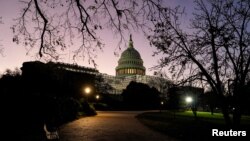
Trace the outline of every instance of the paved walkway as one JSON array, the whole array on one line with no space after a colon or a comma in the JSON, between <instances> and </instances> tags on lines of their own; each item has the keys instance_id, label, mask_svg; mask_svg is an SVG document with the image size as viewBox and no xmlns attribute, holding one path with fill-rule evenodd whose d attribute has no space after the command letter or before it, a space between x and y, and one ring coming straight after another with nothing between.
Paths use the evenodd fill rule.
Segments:
<instances>
[{"instance_id":1,"label":"paved walkway","mask_svg":"<svg viewBox=\"0 0 250 141\"><path fill-rule=\"evenodd\" d=\"M82 118L67 124L61 127L59 132L60 134L60 141L170 141L174 139L154 131L146 127L137 120L135 116L142 112L132 111L104 111L100 112L99 111L97 116L89 117Z\"/></svg>"}]
</instances>

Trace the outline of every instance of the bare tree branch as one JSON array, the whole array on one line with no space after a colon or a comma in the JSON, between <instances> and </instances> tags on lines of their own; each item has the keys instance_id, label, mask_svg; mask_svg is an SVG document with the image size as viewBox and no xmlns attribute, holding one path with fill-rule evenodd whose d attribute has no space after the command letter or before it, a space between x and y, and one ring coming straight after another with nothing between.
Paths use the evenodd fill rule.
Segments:
<instances>
[{"instance_id":1,"label":"bare tree branch","mask_svg":"<svg viewBox=\"0 0 250 141\"><path fill-rule=\"evenodd\" d=\"M35 6L39 15L39 17L40 15L42 19L44 24L42 31L41 38L40 36L41 40L39 52L40 57L42 57L42 50L44 47L43 43L44 45L44 35L47 30L47 27L48 21L45 17L40 8L37 2L37 0L34 0L35 4ZM30 5L31 1L30 0L28 8L29 6L30 8ZM25 11L24 13L26 13Z\"/></svg>"},{"instance_id":2,"label":"bare tree branch","mask_svg":"<svg viewBox=\"0 0 250 141\"><path fill-rule=\"evenodd\" d=\"M30 0L28 1L20 1L24 10L21 11L20 17L17 17L16 23L12 28L14 34L13 41L18 44L22 42L29 52L35 51L37 45L40 45L38 53L40 57L46 57L54 59L59 59L60 54L65 50L72 50L68 48L74 45L79 45L72 48L74 53L73 58L77 58L80 57L85 58L86 55L90 62L94 62L95 53L98 49L102 49L104 46L100 37L96 34L105 28L110 30L115 35L119 38L118 47L126 40L127 36L131 30L141 30L146 34L146 30L151 27L151 23L161 16L161 13L169 8L164 8L161 0L118 0L98 0L92 1L70 0L49 0L51 1L43 0L40 1L36 0Z\"/></svg>"}]
</instances>

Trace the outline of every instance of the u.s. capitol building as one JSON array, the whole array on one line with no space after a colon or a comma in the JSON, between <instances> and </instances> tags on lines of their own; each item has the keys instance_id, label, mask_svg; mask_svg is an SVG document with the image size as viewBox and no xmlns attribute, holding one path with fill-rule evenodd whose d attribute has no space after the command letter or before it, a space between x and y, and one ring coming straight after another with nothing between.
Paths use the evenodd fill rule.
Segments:
<instances>
[{"instance_id":1,"label":"u.s. capitol building","mask_svg":"<svg viewBox=\"0 0 250 141\"><path fill-rule=\"evenodd\" d=\"M121 94L123 90L127 87L130 82L133 81L141 83L148 84L149 86L157 88L160 92L164 92L167 89L165 85L166 85L170 82L169 81L161 77L152 76L146 75L146 70L144 66L143 65L143 61L140 54L135 48L133 44L132 36L130 36L129 44L128 45L127 49L123 51L118 61L118 65L115 69L116 73L116 76L114 76L106 74L101 74L104 79L104 81L112 87L112 90L109 91L109 93L114 94Z\"/></svg>"},{"instance_id":2,"label":"u.s. capitol building","mask_svg":"<svg viewBox=\"0 0 250 141\"><path fill-rule=\"evenodd\" d=\"M74 64L69 64L57 62L52 62L44 63L37 61L29 62L25 62L23 63L23 67L21 68L24 74L29 74L33 71L35 70L40 71L41 66L46 66L46 68L50 68L52 70L56 70L56 72L59 72L61 70L65 71L69 73L88 74L95 76L96 80L96 84L99 83L100 85L96 87L101 87L103 88L107 86L110 88L106 89L105 90L105 91L109 93L110 94L121 94L122 92L129 84L132 81L149 85L150 87L154 87L160 91L161 93L165 93L170 82L170 81L165 79L161 77L153 76L146 75L146 69L143 65L143 61L140 54L135 48L133 44L132 36L130 36L129 44L128 45L127 49L123 51L118 61L118 65L115 69L116 73L116 76L105 74L100 72L96 69L83 66L81 66ZM102 81L97 80L97 78L102 78ZM54 73L58 75L61 73L56 73ZM104 91L104 90L100 90L100 91ZM69 79L71 78L66 78ZM83 78L78 78L81 79Z\"/></svg>"}]
</instances>

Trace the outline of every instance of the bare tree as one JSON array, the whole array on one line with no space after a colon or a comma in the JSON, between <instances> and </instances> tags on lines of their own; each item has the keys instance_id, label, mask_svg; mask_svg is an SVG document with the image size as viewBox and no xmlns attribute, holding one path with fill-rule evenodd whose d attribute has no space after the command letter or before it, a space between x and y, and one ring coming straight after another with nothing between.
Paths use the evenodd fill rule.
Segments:
<instances>
[{"instance_id":1,"label":"bare tree","mask_svg":"<svg viewBox=\"0 0 250 141\"><path fill-rule=\"evenodd\" d=\"M197 82L208 85L218 97L226 123L230 126L232 122L235 126L239 124L243 107L244 106L241 101L246 93L242 91L247 82L249 74L250 56L250 33L249 29L250 13L250 1L242 0L226 0L228 1L220 0L211 1L207 0L195 0L194 2L196 6L190 25L190 29L185 30L181 24L181 18L183 11L177 8L175 12L166 12L155 25L154 35L150 36L151 43L157 48L159 52L163 53L166 57L161 60L159 67L169 66L170 71L175 78L180 81L191 82ZM233 103L228 103L225 93L228 81L232 81L233 93ZM229 116L229 104L233 105L235 109L233 114L233 123L232 121Z\"/></svg>"},{"instance_id":2,"label":"bare tree","mask_svg":"<svg viewBox=\"0 0 250 141\"><path fill-rule=\"evenodd\" d=\"M21 14L16 20L16 24L12 26L13 34L14 32L13 42L24 44L30 50L38 48L38 53L40 57L45 56L51 57L58 60L60 50L62 51L71 46L76 45L78 46L74 53L74 57L80 56L84 57L85 56L89 57L89 61L95 64L93 59L95 56L94 52L98 49L102 49L104 44L102 43L101 39L98 35L99 32L105 28L109 29L120 38L120 44L125 40L124 34L132 30L138 30L146 28L149 21L154 21L158 13L163 10L160 6L162 5L161 0L92 0L88 1L84 0L27 0L21 2L22 9Z\"/></svg>"},{"instance_id":3,"label":"bare tree","mask_svg":"<svg viewBox=\"0 0 250 141\"><path fill-rule=\"evenodd\" d=\"M167 73L161 70L157 71L154 72L154 77L150 80L149 85L154 87L158 89L157 90L162 94L162 97L166 98L167 96L167 92L170 87L172 87L173 84L172 83L170 79L168 78Z\"/></svg>"}]
</instances>

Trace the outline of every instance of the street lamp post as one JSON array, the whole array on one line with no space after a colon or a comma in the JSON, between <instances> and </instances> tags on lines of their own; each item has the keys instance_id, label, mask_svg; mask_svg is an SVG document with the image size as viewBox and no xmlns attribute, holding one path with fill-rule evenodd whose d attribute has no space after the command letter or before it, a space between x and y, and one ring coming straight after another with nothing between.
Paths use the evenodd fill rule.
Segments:
<instances>
[{"instance_id":1,"label":"street lamp post","mask_svg":"<svg viewBox=\"0 0 250 141\"><path fill-rule=\"evenodd\" d=\"M160 107L160 111L161 113L163 108L164 102L165 101L160 101L162 102L159 104L161 104Z\"/></svg>"},{"instance_id":2,"label":"street lamp post","mask_svg":"<svg viewBox=\"0 0 250 141\"><path fill-rule=\"evenodd\" d=\"M91 88L89 87L85 87L84 90L86 98L87 103L88 101L88 95L90 94L91 90Z\"/></svg>"},{"instance_id":3,"label":"street lamp post","mask_svg":"<svg viewBox=\"0 0 250 141\"><path fill-rule=\"evenodd\" d=\"M100 96L98 95L96 95L96 100L99 100Z\"/></svg>"},{"instance_id":4,"label":"street lamp post","mask_svg":"<svg viewBox=\"0 0 250 141\"><path fill-rule=\"evenodd\" d=\"M185 100L188 104L192 103L193 100L192 97L188 96L188 98L187 96Z\"/></svg>"},{"instance_id":5,"label":"street lamp post","mask_svg":"<svg viewBox=\"0 0 250 141\"><path fill-rule=\"evenodd\" d=\"M188 109L191 108L192 110L193 98L191 96L187 96L185 99L186 103L187 103L187 107Z\"/></svg>"},{"instance_id":6,"label":"street lamp post","mask_svg":"<svg viewBox=\"0 0 250 141\"><path fill-rule=\"evenodd\" d=\"M187 104L190 104L191 108L192 111L195 117L196 120L197 118L197 111L196 102L195 104L196 100L195 102L192 97L188 96L187 98L186 96L185 102L186 100Z\"/></svg>"},{"instance_id":7,"label":"street lamp post","mask_svg":"<svg viewBox=\"0 0 250 141\"><path fill-rule=\"evenodd\" d=\"M86 94L89 94L91 92L91 88L90 87L86 87L84 90Z\"/></svg>"}]
</instances>

